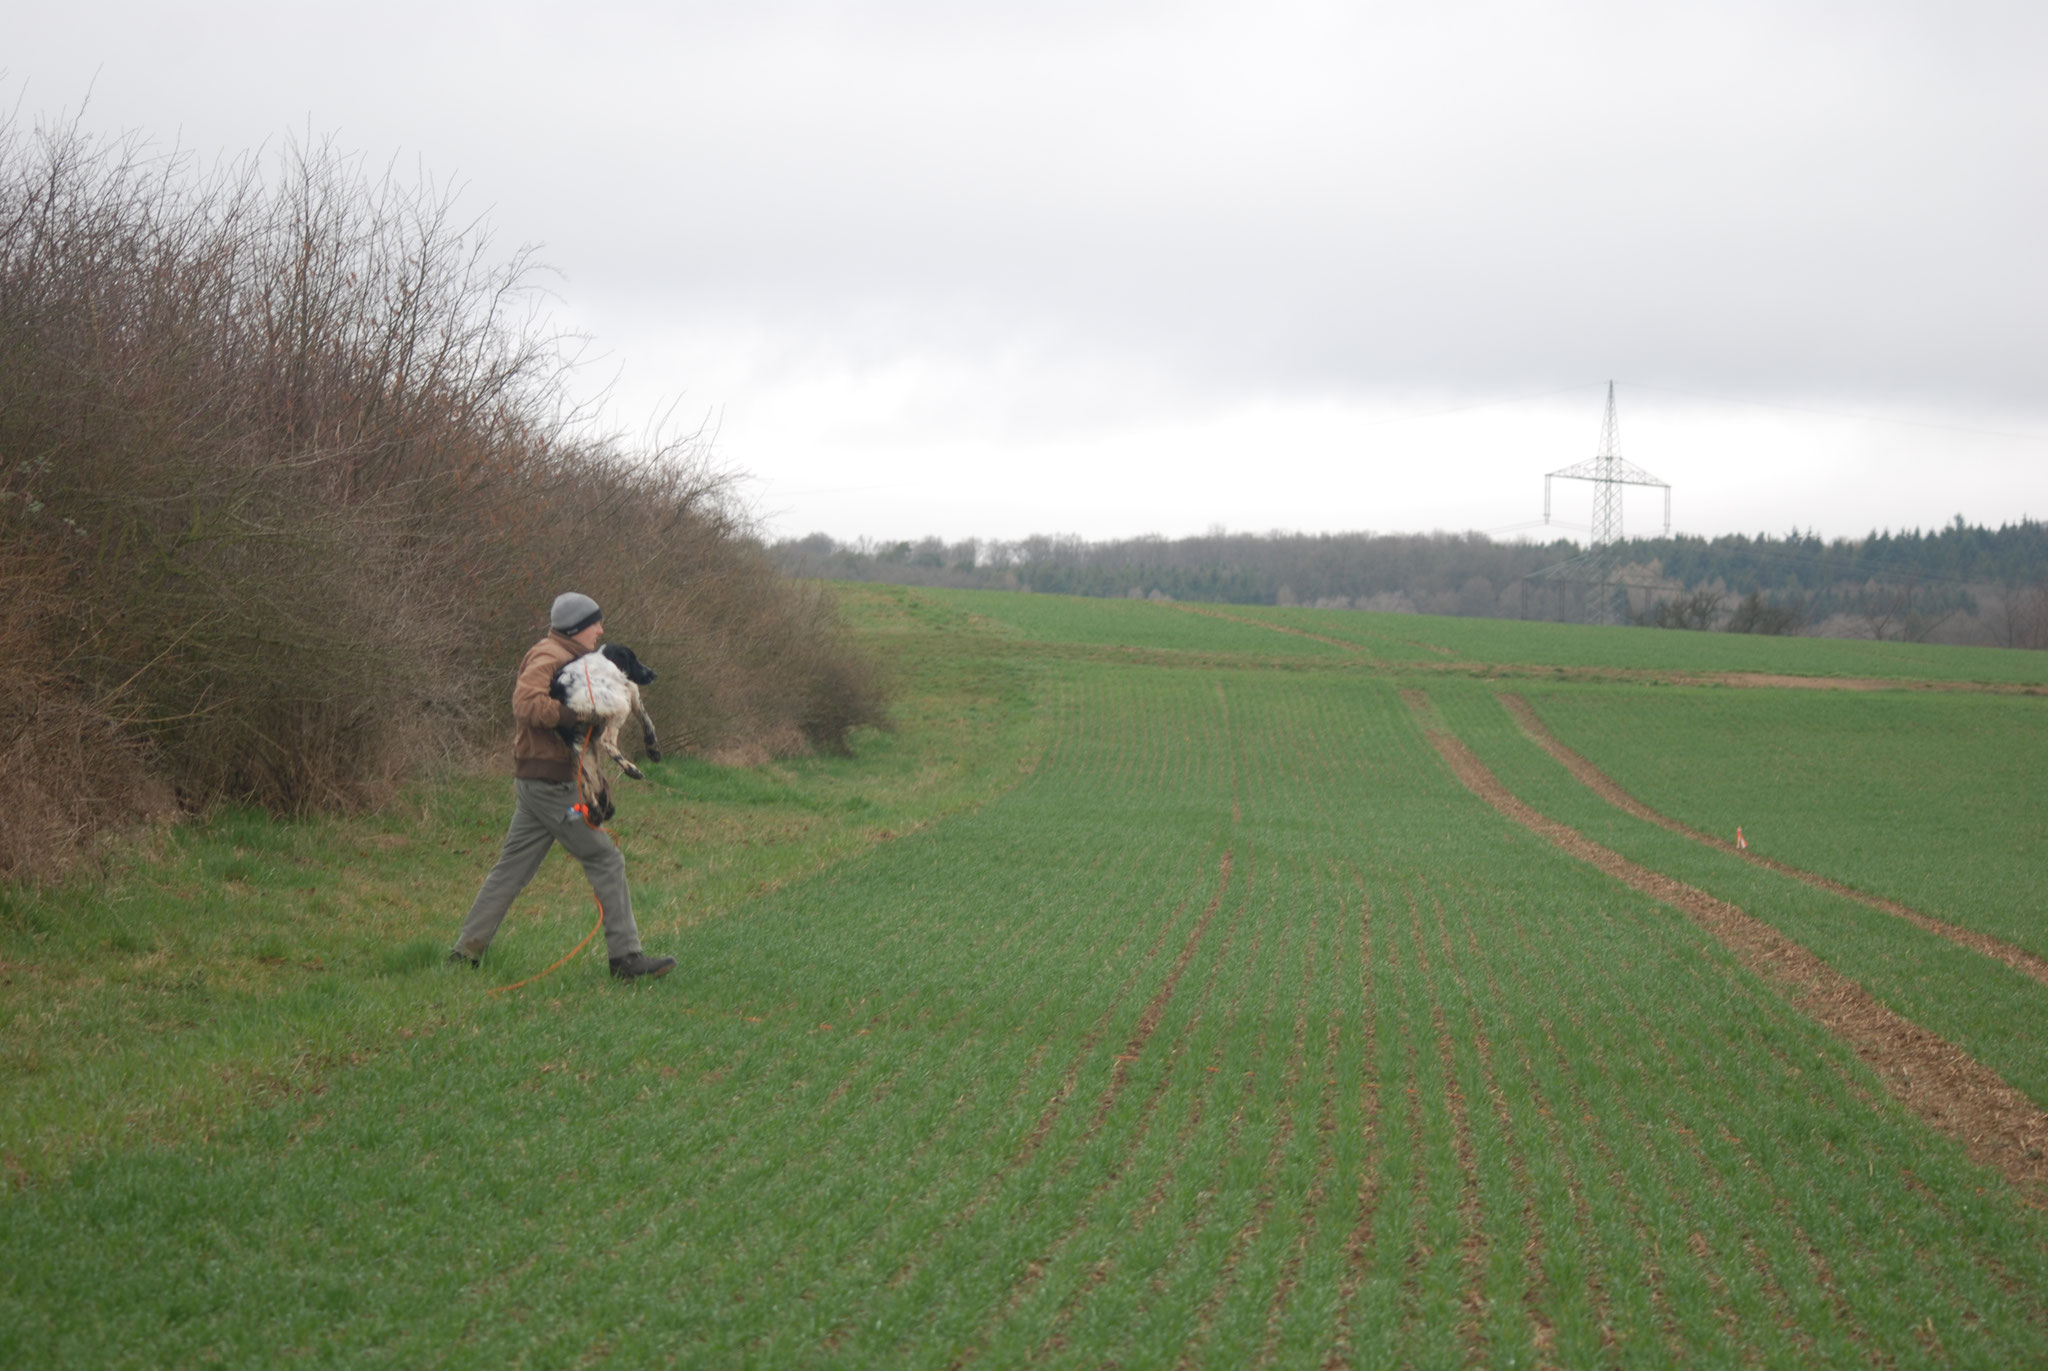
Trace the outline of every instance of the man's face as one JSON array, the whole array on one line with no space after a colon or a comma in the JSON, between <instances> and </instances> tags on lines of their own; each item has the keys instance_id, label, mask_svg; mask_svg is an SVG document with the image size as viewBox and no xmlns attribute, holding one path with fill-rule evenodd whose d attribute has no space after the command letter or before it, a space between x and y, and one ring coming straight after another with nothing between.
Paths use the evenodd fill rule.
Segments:
<instances>
[{"instance_id":1,"label":"man's face","mask_svg":"<svg viewBox=\"0 0 2048 1371\"><path fill-rule=\"evenodd\" d=\"M594 650L604 633L604 626L601 620L573 636L571 640L586 652Z\"/></svg>"}]
</instances>

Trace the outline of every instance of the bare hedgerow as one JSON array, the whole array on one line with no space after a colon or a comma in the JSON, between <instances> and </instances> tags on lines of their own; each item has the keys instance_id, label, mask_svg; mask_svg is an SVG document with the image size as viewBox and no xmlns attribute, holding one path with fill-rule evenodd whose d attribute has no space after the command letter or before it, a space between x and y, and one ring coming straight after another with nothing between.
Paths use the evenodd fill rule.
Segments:
<instances>
[{"instance_id":1,"label":"bare hedgerow","mask_svg":"<svg viewBox=\"0 0 2048 1371\"><path fill-rule=\"evenodd\" d=\"M694 437L636 452L594 428L566 391L576 343L545 328L530 248L499 254L482 224L458 220L445 190L375 179L327 145L289 150L272 177L248 160L203 174L186 157L154 155L142 141L0 125L0 525L7 539L6 585L35 585L38 608L0 663L0 700L76 712L80 731L127 757L136 795L143 765L191 808L230 798L293 813L374 803L424 755L506 728L504 679L554 593L582 588L613 609L613 631L672 654L662 702L682 732L718 746L746 735L842 746L848 729L880 719L879 699L811 593L776 576L749 537L728 485ZM32 760L0 772L0 787L44 786L54 767ZM0 872L24 865L0 852Z\"/></svg>"},{"instance_id":2,"label":"bare hedgerow","mask_svg":"<svg viewBox=\"0 0 2048 1371\"><path fill-rule=\"evenodd\" d=\"M168 790L149 775L144 750L111 719L69 688L39 650L42 630L59 602L47 571L35 565L9 533L22 511L16 504L0 500L0 620L0 796L7 818L0 826L0 871L35 876L60 873L72 858L93 848L95 837L162 816L170 810Z\"/></svg>"}]
</instances>

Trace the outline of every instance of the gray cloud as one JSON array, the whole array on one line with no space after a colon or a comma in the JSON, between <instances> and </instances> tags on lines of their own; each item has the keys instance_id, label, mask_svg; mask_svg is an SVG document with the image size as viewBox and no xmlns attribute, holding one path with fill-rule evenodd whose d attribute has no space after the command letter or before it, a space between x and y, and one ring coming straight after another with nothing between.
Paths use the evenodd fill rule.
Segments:
<instances>
[{"instance_id":1,"label":"gray cloud","mask_svg":"<svg viewBox=\"0 0 2048 1371\"><path fill-rule=\"evenodd\" d=\"M724 368L758 393L823 375L870 376L906 368L961 380L951 399L928 388L874 423L1047 437L1238 405L1485 396L1620 376L1754 399L1916 413L1966 425L2048 427L2041 360L2048 355L2048 84L2039 79L2048 10L2035 4L1041 5L816 4L591 7L377 5L333 12L212 5L201 18L135 5L38 14L21 23L26 109L74 104L97 70L92 118L232 150L306 127L462 176L508 237L544 239L571 313L640 367ZM658 373L659 384L710 405L703 375Z\"/></svg>"}]
</instances>

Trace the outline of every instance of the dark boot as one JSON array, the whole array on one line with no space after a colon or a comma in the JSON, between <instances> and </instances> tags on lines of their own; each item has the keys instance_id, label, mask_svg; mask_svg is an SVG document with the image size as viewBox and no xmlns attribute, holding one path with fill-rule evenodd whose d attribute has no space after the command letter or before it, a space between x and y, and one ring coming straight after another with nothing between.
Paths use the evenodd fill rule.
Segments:
<instances>
[{"instance_id":1,"label":"dark boot","mask_svg":"<svg viewBox=\"0 0 2048 1371\"><path fill-rule=\"evenodd\" d=\"M451 948L444 959L447 965L466 965L473 969L480 967L480 958L469 955L458 948Z\"/></svg>"},{"instance_id":2,"label":"dark boot","mask_svg":"<svg viewBox=\"0 0 2048 1371\"><path fill-rule=\"evenodd\" d=\"M625 981L641 978L657 979L666 974L676 966L675 957L650 957L641 952L635 952L622 957L610 959L610 973L614 978Z\"/></svg>"}]
</instances>

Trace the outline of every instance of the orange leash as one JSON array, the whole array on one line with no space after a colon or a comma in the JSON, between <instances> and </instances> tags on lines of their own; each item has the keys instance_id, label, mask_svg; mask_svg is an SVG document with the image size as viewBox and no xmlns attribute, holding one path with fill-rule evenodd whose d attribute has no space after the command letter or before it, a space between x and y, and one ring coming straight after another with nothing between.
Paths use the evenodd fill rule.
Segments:
<instances>
[{"instance_id":1,"label":"orange leash","mask_svg":"<svg viewBox=\"0 0 2048 1371\"><path fill-rule=\"evenodd\" d=\"M495 996L522 988L548 975L571 960L586 947L601 929L604 921L603 905L598 901L599 919L592 929L571 951L539 973L517 982L491 989L488 994Z\"/></svg>"},{"instance_id":2,"label":"orange leash","mask_svg":"<svg viewBox=\"0 0 2048 1371\"><path fill-rule=\"evenodd\" d=\"M606 917L603 905L593 889L592 897L599 910L598 921L579 943L566 954L540 972L520 981L491 989L487 993L495 996L522 988L547 976L577 956L592 940L602 928ZM588 828L599 831L598 826L590 822L588 802L584 794L584 774L579 756L577 768L577 811ZM592 725L586 735L583 755L587 757L597 729ZM608 837L618 846L616 836L606 832ZM586 665L586 685L589 690L588 669Z\"/></svg>"}]
</instances>

